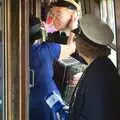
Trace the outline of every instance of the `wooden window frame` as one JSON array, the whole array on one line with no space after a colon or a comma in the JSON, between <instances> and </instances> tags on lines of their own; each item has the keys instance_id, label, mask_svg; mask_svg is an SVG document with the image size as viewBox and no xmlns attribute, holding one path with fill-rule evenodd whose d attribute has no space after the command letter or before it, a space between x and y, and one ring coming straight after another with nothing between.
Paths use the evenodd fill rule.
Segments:
<instances>
[{"instance_id":1,"label":"wooden window frame","mask_svg":"<svg viewBox=\"0 0 120 120\"><path fill-rule=\"evenodd\" d=\"M28 117L28 105L29 101L28 96L29 90L28 85L29 87L29 68L28 55L29 32L28 34L29 30L29 0L4 0L3 9L4 23L3 28L4 52L4 88L3 107L4 107L3 112L3 119L6 120L29 120Z\"/></svg>"}]
</instances>

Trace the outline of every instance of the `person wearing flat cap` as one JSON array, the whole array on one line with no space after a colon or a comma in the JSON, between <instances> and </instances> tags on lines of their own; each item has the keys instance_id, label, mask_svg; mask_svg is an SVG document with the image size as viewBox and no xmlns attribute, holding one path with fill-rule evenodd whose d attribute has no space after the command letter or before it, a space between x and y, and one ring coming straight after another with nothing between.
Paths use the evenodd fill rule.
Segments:
<instances>
[{"instance_id":1,"label":"person wearing flat cap","mask_svg":"<svg viewBox=\"0 0 120 120\"><path fill-rule=\"evenodd\" d=\"M85 14L80 20L80 24L81 30L80 34L77 34L76 41L76 48L79 55L83 57L88 64L87 68L84 72L75 90L71 100L70 109L70 120L120 120L120 77L116 68L109 58L108 57L110 53L110 49L109 46L112 42L114 38L113 32L112 31L108 25L102 21L101 20L101 19L89 14Z\"/></svg>"},{"instance_id":2,"label":"person wearing flat cap","mask_svg":"<svg viewBox=\"0 0 120 120\"><path fill-rule=\"evenodd\" d=\"M61 120L66 120L67 118L67 113L66 109L68 109L68 105L67 107L62 99L62 98L53 78L53 61L65 56L66 57L70 55L71 53L75 51L75 43L73 40L74 36L74 32L70 32L74 29L77 28L78 16L77 18L78 4L76 3L72 0L61 0L52 4L47 16L46 21L40 23L40 20L34 17L30 21L30 73L30 80L31 86L30 90L29 109L30 112L29 115L30 120L59 120L61 117ZM57 43L58 39L59 38L55 37L54 40L48 40L42 43L36 42L35 41L40 38L42 37L41 30L42 29L44 29L47 33L51 33L52 35L56 32L59 32L63 34L60 44L58 41ZM63 39L67 40L66 46L61 44Z\"/></svg>"}]
</instances>

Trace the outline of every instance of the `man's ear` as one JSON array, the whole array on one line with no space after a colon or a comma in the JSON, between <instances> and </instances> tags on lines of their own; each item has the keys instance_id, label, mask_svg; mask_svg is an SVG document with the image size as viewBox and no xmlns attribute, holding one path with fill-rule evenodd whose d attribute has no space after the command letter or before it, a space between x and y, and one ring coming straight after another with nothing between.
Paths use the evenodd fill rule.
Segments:
<instances>
[{"instance_id":1,"label":"man's ear","mask_svg":"<svg viewBox=\"0 0 120 120\"><path fill-rule=\"evenodd\" d=\"M76 11L75 10L71 16L71 18L69 22L68 27L71 31L77 28L78 26L78 18L79 18Z\"/></svg>"},{"instance_id":2,"label":"man's ear","mask_svg":"<svg viewBox=\"0 0 120 120\"><path fill-rule=\"evenodd\" d=\"M74 21L78 21L79 17L77 12L75 10L72 15L73 22Z\"/></svg>"}]
</instances>

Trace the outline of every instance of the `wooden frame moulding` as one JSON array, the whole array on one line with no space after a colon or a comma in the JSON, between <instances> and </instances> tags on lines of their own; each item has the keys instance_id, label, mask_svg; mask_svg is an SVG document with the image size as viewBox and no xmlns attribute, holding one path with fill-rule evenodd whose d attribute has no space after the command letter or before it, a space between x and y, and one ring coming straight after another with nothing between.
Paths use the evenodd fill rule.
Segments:
<instances>
[{"instance_id":1,"label":"wooden frame moulding","mask_svg":"<svg viewBox=\"0 0 120 120\"><path fill-rule=\"evenodd\" d=\"M28 103L28 90L29 88L27 87L29 82L28 81L28 56L28 29L29 7L29 0L4 0L4 9L3 7L4 13L4 112L4 120L28 120L28 104L25 103Z\"/></svg>"}]
</instances>

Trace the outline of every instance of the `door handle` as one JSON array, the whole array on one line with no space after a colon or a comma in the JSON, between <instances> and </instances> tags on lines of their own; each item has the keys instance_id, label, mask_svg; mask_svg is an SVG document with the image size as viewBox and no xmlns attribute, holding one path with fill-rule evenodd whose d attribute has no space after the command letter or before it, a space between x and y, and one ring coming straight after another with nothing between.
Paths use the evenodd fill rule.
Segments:
<instances>
[{"instance_id":1,"label":"door handle","mask_svg":"<svg viewBox=\"0 0 120 120\"><path fill-rule=\"evenodd\" d=\"M34 70L30 69L30 73L32 81L32 83L30 83L30 88L34 87L35 83L35 77Z\"/></svg>"}]
</instances>

